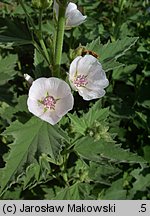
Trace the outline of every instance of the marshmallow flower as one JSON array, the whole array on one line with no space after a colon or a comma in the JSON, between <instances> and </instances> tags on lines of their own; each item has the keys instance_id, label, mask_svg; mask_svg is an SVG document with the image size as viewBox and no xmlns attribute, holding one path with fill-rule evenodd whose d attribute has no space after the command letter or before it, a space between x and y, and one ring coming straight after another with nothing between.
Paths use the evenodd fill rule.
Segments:
<instances>
[{"instance_id":1,"label":"marshmallow flower","mask_svg":"<svg viewBox=\"0 0 150 216\"><path fill-rule=\"evenodd\" d=\"M84 57L80 56L76 57L72 62L70 66L69 75L69 80L72 87L75 91L78 91L79 95L83 97L83 99L88 101L94 99L100 98L104 96L105 94L105 90L103 89L109 85L109 82L106 76L105 72L102 68L102 66L96 58L91 55L85 55Z\"/></svg>"},{"instance_id":2,"label":"marshmallow flower","mask_svg":"<svg viewBox=\"0 0 150 216\"><path fill-rule=\"evenodd\" d=\"M75 27L81 24L86 20L87 16L83 16L81 12L77 9L77 5L74 3L70 2L67 7L66 10L65 16L66 18L65 28L68 29L73 28L71 27ZM58 16L59 6L56 1L57 0L54 0L54 9L56 13L57 18Z\"/></svg>"},{"instance_id":3,"label":"marshmallow flower","mask_svg":"<svg viewBox=\"0 0 150 216\"><path fill-rule=\"evenodd\" d=\"M57 123L67 112L73 108L74 100L74 99L72 95L71 90L68 84L64 81L60 79L52 77L53 78L40 78L34 81L33 81L32 85L29 90L29 96L27 102L28 108L31 113L45 121L53 125Z\"/></svg>"}]
</instances>

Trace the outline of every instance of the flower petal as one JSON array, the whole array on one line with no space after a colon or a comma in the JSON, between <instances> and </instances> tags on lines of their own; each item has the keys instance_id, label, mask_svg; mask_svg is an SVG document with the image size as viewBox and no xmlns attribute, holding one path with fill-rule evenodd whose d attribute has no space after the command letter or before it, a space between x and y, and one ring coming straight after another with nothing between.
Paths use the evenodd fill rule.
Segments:
<instances>
[{"instance_id":1,"label":"flower petal","mask_svg":"<svg viewBox=\"0 0 150 216\"><path fill-rule=\"evenodd\" d=\"M33 84L30 88L29 93L29 97L27 101L27 103L29 111L43 120L53 125L57 123L61 118L64 115L70 110L73 108L74 99L73 98L70 87L69 86L66 82L62 80L57 78L52 77L50 78L40 78L33 82ZM45 108L44 99L48 96L46 95L54 97L54 99L56 103L54 103L54 107L50 108ZM43 100L43 103L39 103L41 102L38 100Z\"/></svg>"},{"instance_id":2,"label":"flower petal","mask_svg":"<svg viewBox=\"0 0 150 216\"><path fill-rule=\"evenodd\" d=\"M77 5L74 3L70 2L67 6L65 15L68 16L70 12L71 13L74 9L75 11L77 9Z\"/></svg>"},{"instance_id":3,"label":"flower petal","mask_svg":"<svg viewBox=\"0 0 150 216\"><path fill-rule=\"evenodd\" d=\"M87 83L86 88L91 90L95 90L103 88L106 88L109 84L109 82L107 78L105 79L101 79L100 81L100 79L95 81L93 80L88 80L88 85Z\"/></svg>"},{"instance_id":4,"label":"flower petal","mask_svg":"<svg viewBox=\"0 0 150 216\"><path fill-rule=\"evenodd\" d=\"M45 85L47 78L40 78L34 81L33 82L31 88L30 86L29 94L29 98L31 98L37 100L41 99L44 95L46 92L46 85Z\"/></svg>"},{"instance_id":5,"label":"flower petal","mask_svg":"<svg viewBox=\"0 0 150 216\"><path fill-rule=\"evenodd\" d=\"M44 106L41 104L39 104L41 103L36 100L31 98L28 98L27 103L28 108L30 112L39 117L40 116L43 114L44 110Z\"/></svg>"},{"instance_id":6,"label":"flower petal","mask_svg":"<svg viewBox=\"0 0 150 216\"><path fill-rule=\"evenodd\" d=\"M85 75L85 76L89 74L90 70L90 69L95 62L97 62L97 59L91 55L84 55L86 56L82 57L82 59L78 62L77 69L78 74Z\"/></svg>"},{"instance_id":7,"label":"flower petal","mask_svg":"<svg viewBox=\"0 0 150 216\"><path fill-rule=\"evenodd\" d=\"M72 94L69 94L69 95L57 101L55 110L58 116L61 117L67 113L67 112L73 108L74 103L74 99Z\"/></svg>"},{"instance_id":8,"label":"flower petal","mask_svg":"<svg viewBox=\"0 0 150 216\"><path fill-rule=\"evenodd\" d=\"M77 90L84 100L90 100L98 98L101 98L103 95L104 97L105 92L104 88L108 86L109 82L106 76L105 72L102 68L102 66L98 60L94 57L91 55L86 55L83 57L77 57L71 64L69 72L69 78L71 86L73 86L73 89ZM80 85L76 85L74 84L77 76L80 77L85 77L86 81L85 85L84 86Z\"/></svg>"},{"instance_id":9,"label":"flower petal","mask_svg":"<svg viewBox=\"0 0 150 216\"><path fill-rule=\"evenodd\" d=\"M81 24L82 24L85 20L87 16L83 16L81 12L77 9L77 5L74 3L70 2L67 6L65 15L66 19L66 29L71 29L69 28L77 26ZM55 1L57 0L54 0L54 4L53 8L55 12L56 16L57 20L58 18L59 6L57 2Z\"/></svg>"},{"instance_id":10,"label":"flower petal","mask_svg":"<svg viewBox=\"0 0 150 216\"><path fill-rule=\"evenodd\" d=\"M82 56L79 56L75 58L71 63L69 71L69 78L70 80L74 80L74 78L77 74L77 67L79 62L82 58Z\"/></svg>"},{"instance_id":11,"label":"flower petal","mask_svg":"<svg viewBox=\"0 0 150 216\"><path fill-rule=\"evenodd\" d=\"M51 125L55 125L59 120L60 122L61 117L57 116L56 112L55 111L51 111L47 110L42 116L40 116L41 119L51 124Z\"/></svg>"},{"instance_id":12,"label":"flower petal","mask_svg":"<svg viewBox=\"0 0 150 216\"><path fill-rule=\"evenodd\" d=\"M66 18L66 27L68 28L77 26L81 24L86 20L87 16L83 16L81 12L80 11L76 9L77 10L72 10L71 12L67 13Z\"/></svg>"},{"instance_id":13,"label":"flower petal","mask_svg":"<svg viewBox=\"0 0 150 216\"><path fill-rule=\"evenodd\" d=\"M51 78L47 78L46 85L47 91L50 96L52 96L56 99L62 98L66 96L71 93L71 90L68 84L64 81L58 78L53 77Z\"/></svg>"},{"instance_id":14,"label":"flower petal","mask_svg":"<svg viewBox=\"0 0 150 216\"><path fill-rule=\"evenodd\" d=\"M102 66L98 60L96 61L91 65L88 76L88 83L87 88L92 88L88 85L98 85L103 88L107 87L109 84L109 82L106 76L105 72L102 68Z\"/></svg>"},{"instance_id":15,"label":"flower petal","mask_svg":"<svg viewBox=\"0 0 150 216\"><path fill-rule=\"evenodd\" d=\"M79 89L79 95L83 97L83 99L88 101L89 100L100 98L104 96L105 94L105 90L101 89L98 89L98 91L89 90L89 89L82 87L80 88Z\"/></svg>"}]
</instances>

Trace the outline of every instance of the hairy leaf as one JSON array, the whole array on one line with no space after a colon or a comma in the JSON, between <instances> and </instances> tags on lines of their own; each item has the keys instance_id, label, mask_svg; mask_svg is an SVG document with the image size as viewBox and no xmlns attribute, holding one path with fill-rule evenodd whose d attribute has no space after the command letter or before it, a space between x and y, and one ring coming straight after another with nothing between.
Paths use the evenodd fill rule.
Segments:
<instances>
[{"instance_id":1,"label":"hairy leaf","mask_svg":"<svg viewBox=\"0 0 150 216\"><path fill-rule=\"evenodd\" d=\"M83 135L85 135L85 130L86 132L87 125L84 119L83 118L79 118L79 117L69 113L68 115L70 119L72 124L73 124L73 130Z\"/></svg>"},{"instance_id":2,"label":"hairy leaf","mask_svg":"<svg viewBox=\"0 0 150 216\"><path fill-rule=\"evenodd\" d=\"M50 70L46 61L42 54L38 51L37 50L36 48L34 51L34 61L35 71L34 73L36 78L38 78L42 76L44 76L44 77L48 75L49 75L50 71Z\"/></svg>"},{"instance_id":3,"label":"hairy leaf","mask_svg":"<svg viewBox=\"0 0 150 216\"><path fill-rule=\"evenodd\" d=\"M75 184L60 191L54 199L57 200L75 200L88 199L92 199L89 194L90 194L90 192L91 186L87 184L79 183L80 182L76 183Z\"/></svg>"},{"instance_id":4,"label":"hairy leaf","mask_svg":"<svg viewBox=\"0 0 150 216\"><path fill-rule=\"evenodd\" d=\"M56 126L51 126L50 124L46 123L35 117L31 118L26 124L22 124L17 121L11 124L11 126L6 129L6 131L2 134L7 135L11 135L15 138L14 142L10 146L10 152L6 160L6 165L1 171L0 181L1 183L1 193L12 183L16 181L18 176L22 174L25 170L28 165L37 161L39 156L43 153L48 154L53 162L53 163L57 163L59 159L59 154L62 148L63 144L63 140L69 140L66 134Z\"/></svg>"},{"instance_id":5,"label":"hairy leaf","mask_svg":"<svg viewBox=\"0 0 150 216\"><path fill-rule=\"evenodd\" d=\"M129 50L136 42L138 39L138 37L125 37L125 38L112 42L108 42L107 44L103 45L100 43L100 39L98 38L94 41L93 41L89 44L87 44L86 49L91 50L97 53L98 54L98 58L102 64L102 65L106 72L107 71L123 66L123 64L116 61L118 58L125 54L125 52Z\"/></svg>"},{"instance_id":6,"label":"hairy leaf","mask_svg":"<svg viewBox=\"0 0 150 216\"><path fill-rule=\"evenodd\" d=\"M94 123L97 121L102 123L103 122L106 120L109 115L109 110L108 108L104 108L102 109L100 104L100 100L98 100L89 110L89 112L88 112L81 117L80 118L72 114L68 114L69 117L74 127L73 126L74 131L75 131L83 135L85 135L85 133L88 128L92 128Z\"/></svg>"},{"instance_id":7,"label":"hairy leaf","mask_svg":"<svg viewBox=\"0 0 150 216\"><path fill-rule=\"evenodd\" d=\"M128 191L124 190L123 185L124 181L123 183L123 179L119 179L115 181L114 181L111 186L112 187L110 187L105 191L105 195L101 197L103 198L101 199L108 200L112 200L116 199L117 200L125 200L127 196L127 192Z\"/></svg>"},{"instance_id":8,"label":"hairy leaf","mask_svg":"<svg viewBox=\"0 0 150 216\"><path fill-rule=\"evenodd\" d=\"M23 176L21 180L23 181L23 189L30 188L30 189L34 187L38 184L42 183L51 179L52 179L52 176L50 176L51 170L48 160L47 156L46 154L42 154L39 159L39 163L33 163L29 166L27 167L25 175Z\"/></svg>"},{"instance_id":9,"label":"hairy leaf","mask_svg":"<svg viewBox=\"0 0 150 216\"><path fill-rule=\"evenodd\" d=\"M15 66L18 59L17 55L11 55L13 54L9 55L3 59L0 60L0 85L6 84L5 83L9 80L13 78L13 76L18 72L15 70Z\"/></svg>"},{"instance_id":10,"label":"hairy leaf","mask_svg":"<svg viewBox=\"0 0 150 216\"><path fill-rule=\"evenodd\" d=\"M142 169L134 169L131 173L131 175L137 180L133 183L133 187L130 189L129 193L129 197L127 198L132 199L133 199L136 193L140 191L145 191L147 187L148 189L150 186L150 174L143 175L142 173Z\"/></svg>"},{"instance_id":11,"label":"hairy leaf","mask_svg":"<svg viewBox=\"0 0 150 216\"><path fill-rule=\"evenodd\" d=\"M117 40L118 41L113 42L109 42L102 47L101 52L101 61L104 62L109 61L113 59L117 59L123 55L124 55L126 51L127 51L135 44L138 39L138 37L125 37L125 38Z\"/></svg>"},{"instance_id":12,"label":"hairy leaf","mask_svg":"<svg viewBox=\"0 0 150 216\"><path fill-rule=\"evenodd\" d=\"M138 163L142 163L146 161L141 157L126 150L122 148L114 142L108 142L104 139L99 139L98 141L94 141L93 138L89 137L83 137L76 142L74 148L77 153L78 154L82 157L86 159L91 160L96 162L100 162L103 159L107 159L112 161L121 162Z\"/></svg>"},{"instance_id":13,"label":"hairy leaf","mask_svg":"<svg viewBox=\"0 0 150 216\"><path fill-rule=\"evenodd\" d=\"M12 19L9 17L5 17L5 20L4 18L0 18L0 34L1 32L0 39L0 47L1 45L4 49L4 44L7 48L9 47L23 45L27 44L31 44L32 43L30 34L29 33L28 29L24 21L18 18L16 19Z\"/></svg>"},{"instance_id":14,"label":"hairy leaf","mask_svg":"<svg viewBox=\"0 0 150 216\"><path fill-rule=\"evenodd\" d=\"M88 175L91 180L95 182L99 182L105 184L110 184L110 180L115 176L121 171L120 169L116 167L111 165L112 164L101 164L93 162L90 162L89 171Z\"/></svg>"},{"instance_id":15,"label":"hairy leaf","mask_svg":"<svg viewBox=\"0 0 150 216\"><path fill-rule=\"evenodd\" d=\"M27 101L26 103L27 99L27 95L22 95L18 97L18 102L15 106L13 105L14 106L10 105L10 107L8 104L4 103L2 107L3 108L0 108L1 119L2 118L6 120L10 123L12 120L14 114L18 112L27 112L28 114Z\"/></svg>"}]
</instances>

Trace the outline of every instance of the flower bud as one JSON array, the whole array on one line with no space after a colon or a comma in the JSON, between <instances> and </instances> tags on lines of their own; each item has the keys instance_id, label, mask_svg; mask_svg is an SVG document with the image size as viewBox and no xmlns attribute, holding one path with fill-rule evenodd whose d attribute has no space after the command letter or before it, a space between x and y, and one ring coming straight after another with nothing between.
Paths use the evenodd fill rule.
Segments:
<instances>
[{"instance_id":1,"label":"flower bud","mask_svg":"<svg viewBox=\"0 0 150 216\"><path fill-rule=\"evenodd\" d=\"M30 75L26 74L24 74L24 76L25 80L30 84L28 85L32 85L33 81L34 81L32 77Z\"/></svg>"},{"instance_id":2,"label":"flower bud","mask_svg":"<svg viewBox=\"0 0 150 216\"><path fill-rule=\"evenodd\" d=\"M72 60L76 58L78 56L82 56L82 53L85 48L84 46L80 45L79 47L74 50L71 49L70 52L70 57Z\"/></svg>"},{"instance_id":3,"label":"flower bud","mask_svg":"<svg viewBox=\"0 0 150 216\"><path fill-rule=\"evenodd\" d=\"M48 8L52 5L53 1L54 0L32 0L32 6L38 9L47 9Z\"/></svg>"},{"instance_id":4,"label":"flower bud","mask_svg":"<svg viewBox=\"0 0 150 216\"><path fill-rule=\"evenodd\" d=\"M83 16L81 12L77 9L77 5L74 3L70 2L67 4L67 0L54 0L54 12L56 16L56 19L58 19L59 8L60 8L67 5L65 14L66 21L65 24L65 29L68 30L72 28L73 27L79 26L81 24L86 21L87 16Z\"/></svg>"}]
</instances>

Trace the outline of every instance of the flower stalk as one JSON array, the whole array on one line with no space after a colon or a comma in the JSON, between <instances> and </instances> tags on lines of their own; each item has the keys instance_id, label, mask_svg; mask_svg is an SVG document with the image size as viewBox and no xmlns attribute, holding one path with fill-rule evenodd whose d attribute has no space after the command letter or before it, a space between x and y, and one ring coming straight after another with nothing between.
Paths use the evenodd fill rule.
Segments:
<instances>
[{"instance_id":1,"label":"flower stalk","mask_svg":"<svg viewBox=\"0 0 150 216\"><path fill-rule=\"evenodd\" d=\"M45 56L46 60L48 63L49 64L50 64L49 59L49 55L45 44L43 39L42 30L42 21L43 9L40 8L39 11L39 35L38 36L40 44Z\"/></svg>"},{"instance_id":2,"label":"flower stalk","mask_svg":"<svg viewBox=\"0 0 150 216\"><path fill-rule=\"evenodd\" d=\"M30 24L30 25L33 29L34 33L35 33L39 40L39 42L41 46L41 48L39 47L38 49L41 53L47 62L49 64L50 64L49 57L49 53L48 55L47 49L44 42L42 35L42 17L43 9L39 9L40 12L39 17L39 31L37 31L37 29L34 24L30 16L27 11L25 6L22 0L19 0L19 2L21 6L25 13L27 19ZM37 49L38 45L37 43L34 39L33 35L32 36L33 44Z\"/></svg>"},{"instance_id":3,"label":"flower stalk","mask_svg":"<svg viewBox=\"0 0 150 216\"><path fill-rule=\"evenodd\" d=\"M57 75L59 78L60 74L60 67L62 54L63 42L64 37L65 23L65 16L66 6L66 2L65 5L59 7L59 13L58 17L57 30L56 40L55 49L55 64L57 72Z\"/></svg>"}]
</instances>

